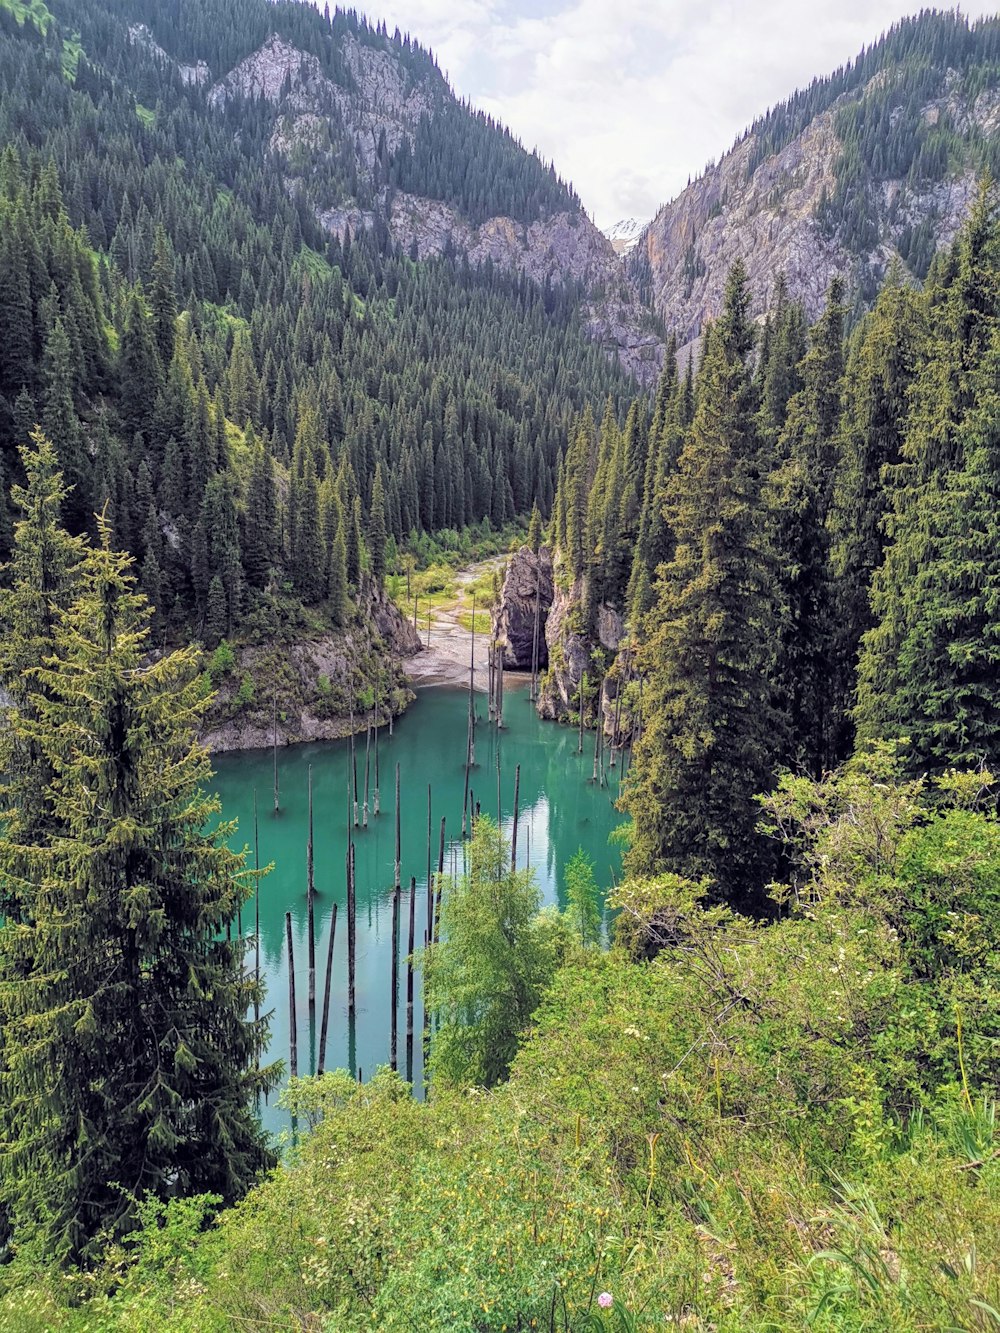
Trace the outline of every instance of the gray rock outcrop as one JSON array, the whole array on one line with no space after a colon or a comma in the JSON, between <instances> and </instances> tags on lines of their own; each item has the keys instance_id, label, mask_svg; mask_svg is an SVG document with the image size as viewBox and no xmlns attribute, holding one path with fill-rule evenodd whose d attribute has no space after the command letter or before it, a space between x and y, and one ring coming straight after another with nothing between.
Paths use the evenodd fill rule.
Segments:
<instances>
[{"instance_id":1,"label":"gray rock outcrop","mask_svg":"<svg viewBox=\"0 0 1000 1333\"><path fill-rule=\"evenodd\" d=\"M493 638L503 645L504 669L530 672L537 637L538 669L544 669L548 664L548 651L545 635L548 616L554 593L551 553L543 546L536 555L528 546L523 546L508 560L498 608L493 613Z\"/></svg>"},{"instance_id":2,"label":"gray rock outcrop","mask_svg":"<svg viewBox=\"0 0 1000 1333\"><path fill-rule=\"evenodd\" d=\"M474 266L487 264L524 274L540 284L579 282L587 289L582 312L585 332L641 382L653 383L662 367L664 347L656 319L642 302L609 241L581 210L566 209L526 225L501 214L475 225L448 202L387 189L380 181L379 153L395 154L406 137L413 143L422 117L431 117L453 96L443 78L417 80L391 50L371 47L348 34L344 40L344 54L353 86L346 88L326 77L317 58L275 34L210 88L208 102L219 109L237 97L269 102L275 110L269 149L288 160L287 186L292 193L307 184L310 160L325 161L333 144L349 144L355 153L358 173L376 201L363 209L349 199L337 198L316 209L322 226L342 239L347 231L370 230L381 217L395 242L421 259L437 258L447 252L465 255Z\"/></svg>"},{"instance_id":3,"label":"gray rock outcrop","mask_svg":"<svg viewBox=\"0 0 1000 1333\"><path fill-rule=\"evenodd\" d=\"M646 282L656 311L683 348L694 344L706 320L720 313L728 272L738 258L746 265L757 316L765 310L778 274L786 275L791 296L803 303L810 320L820 314L831 279L839 274L856 291L863 278L878 280L896 255L903 234L923 224L932 226L937 246L950 244L965 218L976 185L975 153L944 182L919 184L906 180L885 180L871 193L876 242L869 251L854 253L825 229L819 217L823 200L834 195L838 181L836 170L843 146L837 132L837 116L844 106L863 97L867 87L843 95L779 151L760 159L757 133L751 132L655 216L628 257L625 270L637 281ZM970 99L958 78L948 75L946 95L924 106L919 113L929 125L946 113L952 130L973 145L995 133L1000 122L1000 90L988 89Z\"/></svg>"},{"instance_id":4,"label":"gray rock outcrop","mask_svg":"<svg viewBox=\"0 0 1000 1333\"><path fill-rule=\"evenodd\" d=\"M382 721L402 712L414 698L401 663L421 650L419 636L394 603L368 585L359 597L360 621L341 630L292 643L246 645L237 648L235 666L216 686L216 696L201 739L213 753L338 738L351 734L352 710L355 730L364 730L367 723L366 706L361 701L365 692L374 692ZM273 708L274 698L281 700L276 715Z\"/></svg>"}]
</instances>

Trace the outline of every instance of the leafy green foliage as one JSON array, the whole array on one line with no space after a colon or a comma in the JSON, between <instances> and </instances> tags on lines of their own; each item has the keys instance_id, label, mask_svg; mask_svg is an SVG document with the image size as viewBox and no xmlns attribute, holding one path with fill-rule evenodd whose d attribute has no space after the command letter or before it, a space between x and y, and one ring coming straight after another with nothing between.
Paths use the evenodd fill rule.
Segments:
<instances>
[{"instance_id":1,"label":"leafy green foliage","mask_svg":"<svg viewBox=\"0 0 1000 1333\"><path fill-rule=\"evenodd\" d=\"M567 901L566 914L572 929L583 947L593 946L600 943L602 924L599 890L592 861L581 848L566 864L564 872Z\"/></svg>"},{"instance_id":2,"label":"leafy green foliage","mask_svg":"<svg viewBox=\"0 0 1000 1333\"><path fill-rule=\"evenodd\" d=\"M432 1077L447 1086L493 1086L505 1078L522 1035L565 948L566 934L554 914L540 914L540 894L532 871L512 869L510 848L500 829L485 816L477 817L468 850L467 873L444 886L440 942L427 946L421 958L430 1013L438 1022L431 1046Z\"/></svg>"},{"instance_id":3,"label":"leafy green foliage","mask_svg":"<svg viewBox=\"0 0 1000 1333\"><path fill-rule=\"evenodd\" d=\"M670 877L624 884L614 897L624 939L657 938L662 949L648 962L634 962L625 949L578 952L554 977L505 1085L472 1094L436 1088L429 1102L414 1102L399 1078L384 1071L362 1086L344 1072L292 1085L291 1103L308 1134L290 1161L206 1233L198 1233L209 1199L146 1209L143 1229L85 1282L11 1273L0 1314L10 1328L137 1330L154 1320L165 1329L222 1329L253 1321L358 1327L624 1329L674 1324L760 1332L781 1328L916 1330L922 1327L986 1328L1000 1297L1000 1272L991 1238L1000 1220L1000 1163L991 1095L997 1076L995 942L1000 936L1000 844L988 777L963 773L936 785L902 780L893 747L882 747L822 783L789 777L764 805L763 816L787 846L792 874L780 892L784 915L767 927L703 902L703 887Z\"/></svg>"}]
</instances>

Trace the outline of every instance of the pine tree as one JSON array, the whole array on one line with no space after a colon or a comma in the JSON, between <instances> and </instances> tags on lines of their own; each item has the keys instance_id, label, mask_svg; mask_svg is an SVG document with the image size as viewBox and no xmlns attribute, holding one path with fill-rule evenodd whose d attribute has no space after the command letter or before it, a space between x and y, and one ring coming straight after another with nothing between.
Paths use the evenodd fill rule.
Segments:
<instances>
[{"instance_id":1,"label":"pine tree","mask_svg":"<svg viewBox=\"0 0 1000 1333\"><path fill-rule=\"evenodd\" d=\"M73 399L73 373L71 345L62 319L57 317L45 348L44 363L45 390L41 423L43 431L55 448L66 489L63 502L63 520L72 532L83 532L91 519L91 478L80 426Z\"/></svg>"},{"instance_id":2,"label":"pine tree","mask_svg":"<svg viewBox=\"0 0 1000 1333\"><path fill-rule=\"evenodd\" d=\"M347 618L347 550L345 534L345 520L338 489L331 476L324 482L323 495L323 531L326 554L326 591L331 619L337 626L344 626Z\"/></svg>"},{"instance_id":3,"label":"pine tree","mask_svg":"<svg viewBox=\"0 0 1000 1333\"><path fill-rule=\"evenodd\" d=\"M277 517L276 496L272 460L263 443L257 440L253 447L251 471L243 515L242 532L243 566L249 585L259 589L266 586L276 553Z\"/></svg>"},{"instance_id":4,"label":"pine tree","mask_svg":"<svg viewBox=\"0 0 1000 1333\"><path fill-rule=\"evenodd\" d=\"M160 384L161 368L151 320L140 292L132 291L128 303L120 353L120 409L126 438L130 439L137 433L141 433L145 439L149 439L154 406Z\"/></svg>"},{"instance_id":5,"label":"pine tree","mask_svg":"<svg viewBox=\"0 0 1000 1333\"><path fill-rule=\"evenodd\" d=\"M153 327L153 336L164 371L170 366L173 356L175 343L177 310L174 276L174 264L166 234L161 227L157 227L150 294L150 305Z\"/></svg>"},{"instance_id":6,"label":"pine tree","mask_svg":"<svg viewBox=\"0 0 1000 1333\"><path fill-rule=\"evenodd\" d=\"M709 331L697 389L697 410L674 478L668 486L668 522L677 540L674 558L664 569L653 614L656 629L640 654L648 682L643 705L646 722L623 803L635 822L634 841L628 857L629 869L642 875L666 869L694 877L711 876L719 894L742 905L755 905L767 872L767 854L755 831L759 814L753 796L770 787L782 745L782 727L771 694L776 618L772 556L760 520L760 480L753 420L755 406L747 361L753 338L745 272L736 267L729 279L724 314Z\"/></svg>"},{"instance_id":7,"label":"pine tree","mask_svg":"<svg viewBox=\"0 0 1000 1333\"><path fill-rule=\"evenodd\" d=\"M229 624L228 605L224 586L221 577L217 574L210 579L207 595L205 617L205 640L208 647L215 647L227 633Z\"/></svg>"},{"instance_id":8,"label":"pine tree","mask_svg":"<svg viewBox=\"0 0 1000 1333\"><path fill-rule=\"evenodd\" d=\"M12 401L23 388L34 382L34 362L32 349L34 324L30 280L22 239L25 222L23 211L0 210L0 327L5 331L0 343L0 393Z\"/></svg>"},{"instance_id":9,"label":"pine tree","mask_svg":"<svg viewBox=\"0 0 1000 1333\"><path fill-rule=\"evenodd\" d=\"M997 678L1000 608L1000 446L996 423L1000 400L996 387L1000 370L1000 228L993 214L986 184L959 241L953 272L932 306L927 355L915 384L901 462L895 469L889 546L872 585L872 608L877 622L863 637L855 718L860 740L908 738L910 767L916 772L1000 761L997 741L1000 700Z\"/></svg>"},{"instance_id":10,"label":"pine tree","mask_svg":"<svg viewBox=\"0 0 1000 1333\"><path fill-rule=\"evenodd\" d=\"M368 531L368 540L372 575L378 589L383 586L386 569L386 501L381 461L376 466L373 484Z\"/></svg>"},{"instance_id":11,"label":"pine tree","mask_svg":"<svg viewBox=\"0 0 1000 1333\"><path fill-rule=\"evenodd\" d=\"M830 570L827 522L835 479L843 382L843 287L839 279L833 280L824 313L810 331L808 350L797 370L802 387L788 404L787 422L776 447L781 460L765 488L780 581L780 596L783 606L774 681L787 719L791 766L803 766L817 779L834 760L833 738L840 720L830 715L833 680L834 595Z\"/></svg>"},{"instance_id":12,"label":"pine tree","mask_svg":"<svg viewBox=\"0 0 1000 1333\"><path fill-rule=\"evenodd\" d=\"M39 717L39 690L30 672L54 653L56 626L72 595L83 550L81 539L67 534L59 519L67 496L53 446L40 431L33 432L31 443L20 450L26 485L13 487L12 496L20 515L15 528L15 544L0 599L0 674L12 703L11 723L0 732L6 834L10 845L34 848L51 836L56 826L47 794L54 772L43 750L28 731L16 722L36 723ZM17 876L0 877L0 915L16 919L22 915L16 897Z\"/></svg>"},{"instance_id":13,"label":"pine tree","mask_svg":"<svg viewBox=\"0 0 1000 1333\"><path fill-rule=\"evenodd\" d=\"M905 283L899 266L893 266L870 315L865 319L856 337L845 376L846 400L840 439L841 458L828 522L835 601L831 713L839 724L834 737L834 758L843 759L850 751L853 728L849 716L853 701L858 653L863 635L874 626L870 597L873 578L883 561L892 491L888 479L900 463L909 412L909 401L923 335L923 304Z\"/></svg>"},{"instance_id":14,"label":"pine tree","mask_svg":"<svg viewBox=\"0 0 1000 1333\"><path fill-rule=\"evenodd\" d=\"M532 507L527 537L527 545L535 554L539 553L543 538L542 521L537 502Z\"/></svg>"},{"instance_id":15,"label":"pine tree","mask_svg":"<svg viewBox=\"0 0 1000 1333\"><path fill-rule=\"evenodd\" d=\"M29 716L15 712L11 726L21 740L36 747L53 774L45 793L61 835L40 846L25 848L10 829L0 844L0 873L23 875L22 926L0 932L0 1022L6 1038L0 1117L0 1197L13 1222L14 1241L62 1262L90 1254L100 1232L119 1233L134 1225L137 1197L215 1192L232 1201L272 1160L251 1107L254 1094L274 1084L273 1070L255 1071L266 1029L246 1017L255 989L244 962L245 942L227 940L222 931L250 890L243 859L225 846L229 827L205 831L219 807L201 794L209 775L207 755L193 738L205 708L194 652L186 649L151 663L147 660L148 606L135 589L127 558L111 551L109 530L100 524L100 545L85 555L77 596L55 630L56 661L38 667Z\"/></svg>"}]
</instances>

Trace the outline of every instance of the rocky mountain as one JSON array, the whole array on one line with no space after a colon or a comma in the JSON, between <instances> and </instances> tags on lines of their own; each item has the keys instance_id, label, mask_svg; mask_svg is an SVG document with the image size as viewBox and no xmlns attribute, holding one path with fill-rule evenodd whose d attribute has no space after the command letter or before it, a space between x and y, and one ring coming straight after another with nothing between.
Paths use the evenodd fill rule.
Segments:
<instances>
[{"instance_id":1,"label":"rocky mountain","mask_svg":"<svg viewBox=\"0 0 1000 1333\"><path fill-rule=\"evenodd\" d=\"M523 274L537 283L573 289L588 334L643 383L654 380L662 363L663 343L658 325L619 263L612 243L589 221L573 191L501 127L457 100L432 59L407 38L340 22L332 24L330 49L317 53L276 29L231 67L207 73L207 65L184 51L171 56L148 26L132 25L133 38L175 63L184 81L208 82L207 104L219 115L251 105L270 119L269 151L281 159L288 192L304 198L327 230L342 240L348 232L382 230L416 260L452 255Z\"/></svg>"},{"instance_id":2,"label":"rocky mountain","mask_svg":"<svg viewBox=\"0 0 1000 1333\"><path fill-rule=\"evenodd\" d=\"M764 115L721 160L657 213L626 261L627 272L683 346L696 338L705 319L718 313L728 270L738 257L747 265L758 312L763 308L778 273L785 273L791 293L815 317L833 275L843 274L859 303L869 300L891 261L898 258L917 279L925 275L935 251L953 238L965 214L980 171L996 164L1000 123L1000 24L995 18L971 24L959 14L924 11L916 18L904 21L853 62Z\"/></svg>"},{"instance_id":3,"label":"rocky mountain","mask_svg":"<svg viewBox=\"0 0 1000 1333\"><path fill-rule=\"evenodd\" d=\"M605 234L611 242L612 246L619 257L624 258L635 248L647 224L634 217L628 217L620 220L605 230Z\"/></svg>"}]
</instances>

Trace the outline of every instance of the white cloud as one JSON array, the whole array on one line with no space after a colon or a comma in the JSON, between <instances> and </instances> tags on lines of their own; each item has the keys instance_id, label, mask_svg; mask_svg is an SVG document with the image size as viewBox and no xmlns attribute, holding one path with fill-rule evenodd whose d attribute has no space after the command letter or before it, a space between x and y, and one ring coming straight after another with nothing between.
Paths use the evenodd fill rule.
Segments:
<instances>
[{"instance_id":1,"label":"white cloud","mask_svg":"<svg viewBox=\"0 0 1000 1333\"><path fill-rule=\"evenodd\" d=\"M628 215L650 217L657 205L676 194L711 159L717 159L752 120L771 105L850 59L912 8L898 0L742 0L630 0L629 4L600 0L410 0L370 0L364 7L372 21L383 19L432 48L457 93L504 122L529 148L534 147L576 186L585 206L602 226ZM972 3L962 8L972 16L995 12L995 5Z\"/></svg>"}]
</instances>

